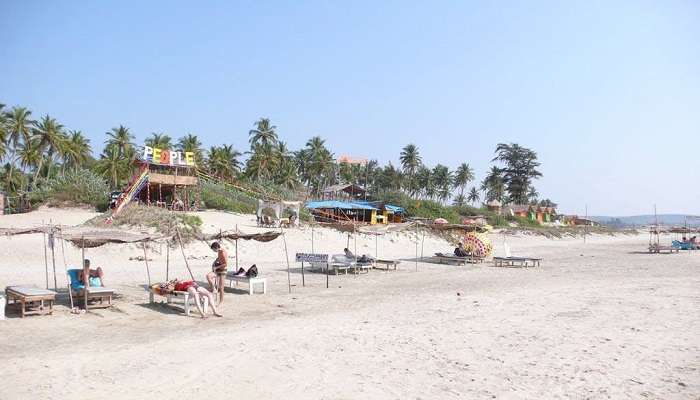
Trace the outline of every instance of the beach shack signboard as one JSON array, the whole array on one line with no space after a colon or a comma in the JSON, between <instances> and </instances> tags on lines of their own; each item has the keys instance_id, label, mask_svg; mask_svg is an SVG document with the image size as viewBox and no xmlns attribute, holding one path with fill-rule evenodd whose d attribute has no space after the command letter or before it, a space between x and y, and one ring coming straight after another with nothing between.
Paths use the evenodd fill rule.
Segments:
<instances>
[{"instance_id":1,"label":"beach shack signboard","mask_svg":"<svg viewBox=\"0 0 700 400\"><path fill-rule=\"evenodd\" d=\"M160 149L148 146L144 146L144 149L142 157L143 160L153 164L172 166L195 166L194 153L192 152L184 152L165 150Z\"/></svg>"},{"instance_id":2,"label":"beach shack signboard","mask_svg":"<svg viewBox=\"0 0 700 400\"><path fill-rule=\"evenodd\" d=\"M323 263L328 261L328 254L323 254L303 253L296 253L296 262Z\"/></svg>"}]
</instances>

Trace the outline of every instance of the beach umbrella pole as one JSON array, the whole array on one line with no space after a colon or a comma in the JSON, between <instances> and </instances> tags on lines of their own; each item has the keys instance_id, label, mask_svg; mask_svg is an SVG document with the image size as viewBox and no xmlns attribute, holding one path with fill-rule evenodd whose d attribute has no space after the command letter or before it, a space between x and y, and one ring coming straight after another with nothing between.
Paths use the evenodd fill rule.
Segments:
<instances>
[{"instance_id":1,"label":"beach umbrella pole","mask_svg":"<svg viewBox=\"0 0 700 400\"><path fill-rule=\"evenodd\" d=\"M67 276L67 265L65 255L65 249L63 235L62 233L61 240L61 247L64 266L64 269ZM72 295L72 291L70 285L70 281L69 283L68 291L71 307L71 311L74 307L74 303Z\"/></svg>"},{"instance_id":2,"label":"beach umbrella pole","mask_svg":"<svg viewBox=\"0 0 700 400\"><path fill-rule=\"evenodd\" d=\"M180 246L182 255L187 269L193 281L195 281L194 275L193 274L190 268L184 251L184 247L182 241L181 236L179 232L179 229L176 228L176 232Z\"/></svg>"},{"instance_id":3,"label":"beach umbrella pole","mask_svg":"<svg viewBox=\"0 0 700 400\"><path fill-rule=\"evenodd\" d=\"M166 282L169 281L169 244L170 243L166 242Z\"/></svg>"},{"instance_id":4,"label":"beach umbrella pole","mask_svg":"<svg viewBox=\"0 0 700 400\"><path fill-rule=\"evenodd\" d=\"M87 282L83 282L84 304L84 306L87 313L88 307L88 290L87 283L89 282L89 278L88 276ZM85 260L85 248L84 235L81 239L81 252L82 262L81 266L84 272Z\"/></svg>"},{"instance_id":5,"label":"beach umbrella pole","mask_svg":"<svg viewBox=\"0 0 700 400\"><path fill-rule=\"evenodd\" d=\"M285 249L285 253L287 266L288 289L289 293L291 293L291 284L290 271L290 267L288 253L286 238L285 234L282 229L282 235Z\"/></svg>"}]
</instances>

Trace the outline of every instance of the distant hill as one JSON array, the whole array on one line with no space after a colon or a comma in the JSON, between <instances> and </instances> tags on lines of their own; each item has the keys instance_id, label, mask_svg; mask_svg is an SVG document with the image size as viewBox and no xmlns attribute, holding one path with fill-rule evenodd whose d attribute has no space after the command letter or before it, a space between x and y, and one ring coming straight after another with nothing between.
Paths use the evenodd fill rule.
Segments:
<instances>
[{"instance_id":1,"label":"distant hill","mask_svg":"<svg viewBox=\"0 0 700 400\"><path fill-rule=\"evenodd\" d=\"M685 226L687 221L688 226L700 226L700 216L689 216L681 214L661 214L656 217L653 215L643 215L619 217L605 216L596 216L588 217L592 220L605 225L616 226L630 226L653 225L658 217L659 225L670 226Z\"/></svg>"}]
</instances>

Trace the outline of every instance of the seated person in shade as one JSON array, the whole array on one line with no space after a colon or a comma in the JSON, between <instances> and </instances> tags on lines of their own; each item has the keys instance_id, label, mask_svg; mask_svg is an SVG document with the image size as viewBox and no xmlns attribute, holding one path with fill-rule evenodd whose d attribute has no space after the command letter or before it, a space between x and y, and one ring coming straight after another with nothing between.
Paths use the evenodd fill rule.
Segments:
<instances>
[{"instance_id":1,"label":"seated person in shade","mask_svg":"<svg viewBox=\"0 0 700 400\"><path fill-rule=\"evenodd\" d=\"M454 251L454 255L458 257L466 257L470 255L465 248L464 249L462 242L458 243L458 247L456 247Z\"/></svg>"},{"instance_id":2,"label":"seated person in shade","mask_svg":"<svg viewBox=\"0 0 700 400\"><path fill-rule=\"evenodd\" d=\"M94 287L100 286L104 286L103 279L103 271L101 267L99 267L96 269L90 269L90 260L85 258L83 268L78 274L78 279L87 287L93 286Z\"/></svg>"}]
</instances>

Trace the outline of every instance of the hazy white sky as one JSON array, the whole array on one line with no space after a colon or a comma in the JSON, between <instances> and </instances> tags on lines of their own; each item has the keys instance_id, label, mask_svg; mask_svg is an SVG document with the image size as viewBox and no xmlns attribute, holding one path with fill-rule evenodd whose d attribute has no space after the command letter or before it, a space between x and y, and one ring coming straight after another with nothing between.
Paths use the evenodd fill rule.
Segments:
<instances>
[{"instance_id":1,"label":"hazy white sky","mask_svg":"<svg viewBox=\"0 0 700 400\"><path fill-rule=\"evenodd\" d=\"M544 176L536 185L541 194L559 203L563 212L582 213L587 203L591 214L624 215L658 212L700 213L700 1L464 2L236 2L3 2L0 24L0 103L28 106L38 116L49 113L71 129L81 129L100 150L106 131L121 123L131 128L140 142L153 131L178 136L189 132L199 134L206 145L228 143L246 151L248 131L259 116L269 117L292 149L300 148L311 135L322 135L336 154L348 154L397 163L401 147L410 142L417 143L428 166L440 162L453 168L468 161L482 179L498 142L516 142L538 151Z\"/></svg>"}]
</instances>

